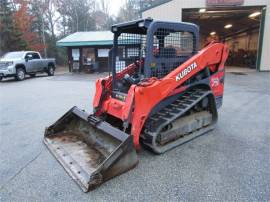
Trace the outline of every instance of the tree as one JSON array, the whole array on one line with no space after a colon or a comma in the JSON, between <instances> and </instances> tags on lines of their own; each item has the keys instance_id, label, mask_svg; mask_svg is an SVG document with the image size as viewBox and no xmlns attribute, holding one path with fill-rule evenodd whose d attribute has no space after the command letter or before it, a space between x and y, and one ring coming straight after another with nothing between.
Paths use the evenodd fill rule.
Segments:
<instances>
[{"instance_id":1,"label":"tree","mask_svg":"<svg viewBox=\"0 0 270 202\"><path fill-rule=\"evenodd\" d=\"M30 15L29 10L28 12L29 1L23 0L17 0L18 9L14 12L13 16L16 28L22 33L21 38L22 39L26 42L27 46L28 49L38 51L42 51L44 48L44 43L43 45L40 41L37 33L33 31L33 27L32 26L34 21L34 17Z\"/></svg>"},{"instance_id":2,"label":"tree","mask_svg":"<svg viewBox=\"0 0 270 202\"><path fill-rule=\"evenodd\" d=\"M126 0L125 5L121 7L116 20L118 21L116 22L122 22L134 20L140 18L141 0Z\"/></svg>"},{"instance_id":3,"label":"tree","mask_svg":"<svg viewBox=\"0 0 270 202\"><path fill-rule=\"evenodd\" d=\"M93 0L83 0L85 1L79 0L57 0L57 10L61 16L61 24L62 30L64 30L65 34L81 31L86 31L95 30L95 21L94 17L95 5L95 1Z\"/></svg>"},{"instance_id":4,"label":"tree","mask_svg":"<svg viewBox=\"0 0 270 202\"><path fill-rule=\"evenodd\" d=\"M0 14L0 54L2 53L1 52L5 52L13 50L21 50L26 48L27 47L27 43L22 38L22 34L20 30L16 27L13 18L12 6L11 3L7 0L1 0Z\"/></svg>"},{"instance_id":5,"label":"tree","mask_svg":"<svg viewBox=\"0 0 270 202\"><path fill-rule=\"evenodd\" d=\"M109 11L110 5L110 1L106 0L100 0L96 7L96 10L94 14L96 29L99 30L110 30L111 26L115 23L114 17L110 15Z\"/></svg>"},{"instance_id":6,"label":"tree","mask_svg":"<svg viewBox=\"0 0 270 202\"><path fill-rule=\"evenodd\" d=\"M121 8L117 17L110 15L110 0L29 0L1 0L0 15L0 53L15 50L25 50L27 49L39 51L46 56L55 57L57 61L62 60L64 52L60 48L56 47L56 41L71 33L79 31L109 30L112 24L125 21L132 20L139 18L139 13L141 6L141 0L126 0L125 5ZM154 0L146 0L145 2L152 3Z\"/></svg>"},{"instance_id":7,"label":"tree","mask_svg":"<svg viewBox=\"0 0 270 202\"><path fill-rule=\"evenodd\" d=\"M54 41L55 41L56 37L55 30L55 25L59 22L60 16L57 16L56 7L56 0L45 0L44 10L45 18L46 18L48 22L49 30Z\"/></svg>"},{"instance_id":8,"label":"tree","mask_svg":"<svg viewBox=\"0 0 270 202\"><path fill-rule=\"evenodd\" d=\"M40 43L42 43L44 48L43 50L43 54L46 58L47 56L47 50L46 37L48 29L48 20L45 19L45 12L47 9L47 8L44 1L42 0L31 0L29 1L30 7L30 12L32 17L33 15L32 27L32 31L38 34L38 36Z\"/></svg>"}]
</instances>

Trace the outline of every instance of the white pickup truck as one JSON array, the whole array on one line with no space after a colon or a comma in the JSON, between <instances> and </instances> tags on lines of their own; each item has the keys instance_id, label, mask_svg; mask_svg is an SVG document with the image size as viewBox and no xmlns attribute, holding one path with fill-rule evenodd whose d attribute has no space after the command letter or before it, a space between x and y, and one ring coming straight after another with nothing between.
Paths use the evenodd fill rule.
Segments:
<instances>
[{"instance_id":1,"label":"white pickup truck","mask_svg":"<svg viewBox=\"0 0 270 202\"><path fill-rule=\"evenodd\" d=\"M0 57L0 80L1 82L2 78L9 77L14 77L19 81L21 81L25 79L25 75L27 74L33 77L37 74L35 73L41 73L45 72L46 73L50 76L54 76L55 66L55 59L53 58L47 59L43 59L40 54L40 53L32 51L17 51L15 52L9 52L5 54L1 59Z\"/></svg>"}]
</instances>

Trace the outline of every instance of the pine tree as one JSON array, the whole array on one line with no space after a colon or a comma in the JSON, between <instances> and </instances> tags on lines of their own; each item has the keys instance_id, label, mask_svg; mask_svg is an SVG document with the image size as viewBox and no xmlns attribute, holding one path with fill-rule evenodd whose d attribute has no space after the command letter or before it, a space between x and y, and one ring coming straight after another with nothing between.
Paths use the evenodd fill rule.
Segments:
<instances>
[{"instance_id":1,"label":"pine tree","mask_svg":"<svg viewBox=\"0 0 270 202\"><path fill-rule=\"evenodd\" d=\"M16 50L21 50L26 48L26 42L21 38L22 34L16 27L13 20L13 13L11 9L11 6L8 0L1 0L0 15L0 52L4 52Z\"/></svg>"}]
</instances>

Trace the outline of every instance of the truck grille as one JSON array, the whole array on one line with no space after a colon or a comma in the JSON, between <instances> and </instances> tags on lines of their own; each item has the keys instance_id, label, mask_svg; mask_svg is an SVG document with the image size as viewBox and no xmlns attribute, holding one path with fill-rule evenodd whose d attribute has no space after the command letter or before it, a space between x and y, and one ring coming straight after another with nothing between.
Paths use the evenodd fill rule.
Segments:
<instances>
[{"instance_id":1,"label":"truck grille","mask_svg":"<svg viewBox=\"0 0 270 202\"><path fill-rule=\"evenodd\" d=\"M7 68L7 67L6 63L2 62L0 62L0 70L8 69Z\"/></svg>"}]
</instances>

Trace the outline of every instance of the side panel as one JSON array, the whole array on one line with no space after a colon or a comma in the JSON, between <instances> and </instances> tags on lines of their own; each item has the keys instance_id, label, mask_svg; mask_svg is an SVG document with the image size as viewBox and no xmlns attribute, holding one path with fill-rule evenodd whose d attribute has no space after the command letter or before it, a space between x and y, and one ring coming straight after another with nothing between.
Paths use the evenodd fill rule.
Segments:
<instances>
[{"instance_id":1,"label":"side panel","mask_svg":"<svg viewBox=\"0 0 270 202\"><path fill-rule=\"evenodd\" d=\"M223 49L222 52L222 56L221 61L219 64L217 68L217 72L211 76L210 80L210 84L211 90L212 90L216 100L216 104L217 108L220 108L222 105L224 88L225 70L225 63L227 59L228 55L228 48L226 44L225 44Z\"/></svg>"},{"instance_id":2,"label":"side panel","mask_svg":"<svg viewBox=\"0 0 270 202\"><path fill-rule=\"evenodd\" d=\"M222 103L224 88L224 80L225 72L223 71L221 71L214 74L210 77L210 86L212 91L214 95L216 100L216 104L217 108L221 107Z\"/></svg>"}]
</instances>

